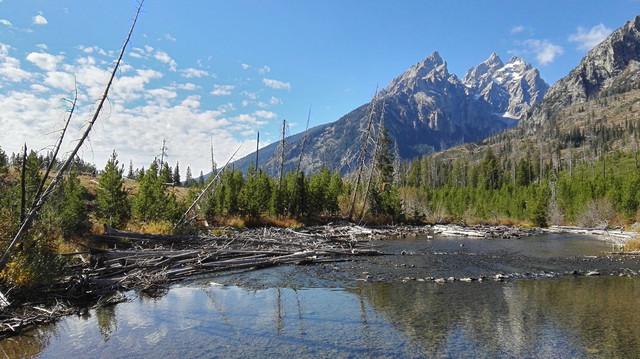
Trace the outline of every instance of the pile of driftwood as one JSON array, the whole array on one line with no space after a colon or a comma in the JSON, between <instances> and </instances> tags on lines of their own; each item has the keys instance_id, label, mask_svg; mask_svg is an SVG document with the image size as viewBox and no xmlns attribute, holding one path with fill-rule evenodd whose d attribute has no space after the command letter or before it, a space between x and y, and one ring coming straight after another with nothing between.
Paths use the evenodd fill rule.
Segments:
<instances>
[{"instance_id":1,"label":"pile of driftwood","mask_svg":"<svg viewBox=\"0 0 640 359\"><path fill-rule=\"evenodd\" d=\"M538 232L534 229L527 229L518 227L502 226L494 226L482 225L466 226L450 225L434 225L432 228L434 235L446 237L469 237L493 239L504 238L504 239L526 237Z\"/></svg>"},{"instance_id":2,"label":"pile of driftwood","mask_svg":"<svg viewBox=\"0 0 640 359\"><path fill-rule=\"evenodd\" d=\"M371 230L355 226L319 227L301 230L270 228L245 231L226 229L222 235L153 235L119 231L110 229L103 235L94 236L86 243L88 250L70 254L82 258L82 262L71 266L69 276L60 281L38 291L38 301L10 303L4 296L0 297L0 338L11 336L38 325L52 322L66 315L85 311L90 307L109 305L125 299L119 292L125 290L139 290L143 295L155 296L165 294L170 284L191 277L219 272L250 270L285 264L307 264L343 261L355 256L382 255L368 240L373 234Z\"/></svg>"},{"instance_id":3,"label":"pile of driftwood","mask_svg":"<svg viewBox=\"0 0 640 359\"><path fill-rule=\"evenodd\" d=\"M285 264L306 264L341 261L353 256L366 256L383 254L371 246L368 240L359 237L368 233L364 230L356 227L341 228L329 231L315 230L296 231L288 229L265 228L261 230L245 231L236 231L230 230L223 236L199 235L174 235L170 236L152 235L110 230L106 234L92 237L93 245L106 244L110 249L91 248L90 266L82 271L95 290L137 289L150 294L163 291L167 285L193 276L225 271L256 269Z\"/></svg>"}]
</instances>

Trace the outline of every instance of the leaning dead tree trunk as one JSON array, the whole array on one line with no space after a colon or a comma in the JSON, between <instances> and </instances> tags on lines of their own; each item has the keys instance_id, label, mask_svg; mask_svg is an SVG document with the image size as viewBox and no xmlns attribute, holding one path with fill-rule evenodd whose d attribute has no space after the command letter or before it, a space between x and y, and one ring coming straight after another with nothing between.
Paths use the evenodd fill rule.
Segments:
<instances>
[{"instance_id":1,"label":"leaning dead tree trunk","mask_svg":"<svg viewBox=\"0 0 640 359\"><path fill-rule=\"evenodd\" d=\"M59 185L66 171L68 170L82 145L89 135L108 97L109 91L131 38L145 0L141 0L138 7L133 21L115 64L106 87L97 107L82 136L78 141L76 145L51 182L39 197L35 200L35 204L29 211L16 234L8 246L0 259L0 270L4 269L7 263L12 250L16 243L20 241L25 234L30 228L38 213L49 197Z\"/></svg>"},{"instance_id":2,"label":"leaning dead tree trunk","mask_svg":"<svg viewBox=\"0 0 640 359\"><path fill-rule=\"evenodd\" d=\"M352 199L350 203L348 216L349 220L352 220L355 208L355 204L357 196L358 189L361 180L363 169L365 165L367 149L370 139L371 135L371 131L378 91L378 87L376 85L376 90L373 98L370 105L370 111L368 119L367 128L363 137L362 146L359 153L358 160L359 165L357 173L355 185L353 189L353 194Z\"/></svg>"},{"instance_id":3,"label":"leaning dead tree trunk","mask_svg":"<svg viewBox=\"0 0 640 359\"><path fill-rule=\"evenodd\" d=\"M49 162L44 175L34 196L34 201L31 207L35 206L37 200L41 195L47 180L52 169L56 162L58 153L60 149L70 122L75 110L78 96L77 85L76 83L75 89L75 93L73 102L66 121L52 155Z\"/></svg>"},{"instance_id":4,"label":"leaning dead tree trunk","mask_svg":"<svg viewBox=\"0 0 640 359\"><path fill-rule=\"evenodd\" d=\"M375 170L375 162L377 159L379 151L379 145L381 140L383 127L385 106L385 101L383 100L382 108L381 112L380 119L378 126L378 132L375 143L374 150L370 165L371 169L364 194L363 206L360 215L359 224L363 221L365 215L367 204L368 197L374 174Z\"/></svg>"},{"instance_id":5,"label":"leaning dead tree trunk","mask_svg":"<svg viewBox=\"0 0 640 359\"><path fill-rule=\"evenodd\" d=\"M198 203L200 200L209 189L211 187L217 182L218 178L238 152L241 147L240 145L227 161L223 167L219 170L217 172L215 176L207 185L201 192L190 206L181 217L179 221L174 225L173 230L177 229L187 218L188 215L191 211Z\"/></svg>"},{"instance_id":6,"label":"leaning dead tree trunk","mask_svg":"<svg viewBox=\"0 0 640 359\"><path fill-rule=\"evenodd\" d=\"M27 150L27 146L25 142L24 146L22 159L21 172L21 194L20 217L21 224L25 218L26 206L26 166Z\"/></svg>"}]
</instances>

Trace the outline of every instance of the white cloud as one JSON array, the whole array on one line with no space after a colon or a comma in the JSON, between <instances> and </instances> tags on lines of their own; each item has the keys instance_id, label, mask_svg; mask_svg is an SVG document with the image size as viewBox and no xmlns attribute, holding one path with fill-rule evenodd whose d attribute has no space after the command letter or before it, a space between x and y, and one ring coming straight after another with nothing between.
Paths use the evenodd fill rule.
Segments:
<instances>
[{"instance_id":1,"label":"white cloud","mask_svg":"<svg viewBox=\"0 0 640 359\"><path fill-rule=\"evenodd\" d=\"M547 40L529 39L523 42L526 51L534 54L537 60L540 65L547 65L553 62L557 56L563 54L564 50L561 46L552 43Z\"/></svg>"},{"instance_id":2,"label":"white cloud","mask_svg":"<svg viewBox=\"0 0 640 359\"><path fill-rule=\"evenodd\" d=\"M114 148L118 152L121 160L126 163L130 158L136 167L148 166L157 152L159 138L169 138L170 158L172 162L179 160L183 171L189 163L193 172L198 173L209 168L209 159L199 155L209 149L209 137L213 136L219 160L224 161L242 143L246 144L237 156L245 155L252 150L253 129L271 115L266 111L225 118L228 111L234 111L233 103L229 103L213 109L204 108L200 96L180 91L197 91L198 85L191 83L174 83L164 88L160 80L164 75L156 70L136 68L134 64L126 63L115 79L109 101L91 135L91 144L84 147L80 153L81 157L102 167ZM95 102L101 95L110 75L110 59L94 58L98 50L82 47L75 58L42 56L42 51L26 57L40 69L31 73L21 69L19 60L11 57L12 47L0 43L0 123L0 143L6 151L17 151L22 143L27 141L32 148L43 148L55 142L67 104L59 100L74 89L74 73L77 78L79 94L79 104L69 132L68 140L63 147L63 151L68 151L78 137L86 119L91 115ZM137 53L153 58L156 50L141 49ZM230 92L234 89L233 85L220 85L219 91ZM38 79L23 85L16 81ZM15 86L7 81L17 82Z\"/></svg>"},{"instance_id":3,"label":"white cloud","mask_svg":"<svg viewBox=\"0 0 640 359\"><path fill-rule=\"evenodd\" d=\"M291 87L290 83L272 79L264 78L263 81L264 85L273 89L282 90L289 90L292 88Z\"/></svg>"},{"instance_id":4,"label":"white cloud","mask_svg":"<svg viewBox=\"0 0 640 359\"><path fill-rule=\"evenodd\" d=\"M248 70L251 66L249 64L243 63L242 62L241 66L243 70Z\"/></svg>"},{"instance_id":5,"label":"white cloud","mask_svg":"<svg viewBox=\"0 0 640 359\"><path fill-rule=\"evenodd\" d=\"M259 73L264 75L265 74L271 72L271 68L269 66L265 65L258 69L258 71Z\"/></svg>"},{"instance_id":6,"label":"white cloud","mask_svg":"<svg viewBox=\"0 0 640 359\"><path fill-rule=\"evenodd\" d=\"M255 112L254 111L254 115L261 118L268 119L272 119L276 117L277 115L271 111L259 110Z\"/></svg>"},{"instance_id":7,"label":"white cloud","mask_svg":"<svg viewBox=\"0 0 640 359\"><path fill-rule=\"evenodd\" d=\"M248 114L241 114L231 118L233 122L232 128L236 131L249 131L253 132L256 126L260 126L266 124L267 122L263 120L259 120L256 116Z\"/></svg>"},{"instance_id":8,"label":"white cloud","mask_svg":"<svg viewBox=\"0 0 640 359\"><path fill-rule=\"evenodd\" d=\"M169 56L167 52L161 51L156 51L155 55L154 56L157 60L169 66L170 70L175 72L177 69L177 65L176 61Z\"/></svg>"},{"instance_id":9,"label":"white cloud","mask_svg":"<svg viewBox=\"0 0 640 359\"><path fill-rule=\"evenodd\" d=\"M107 56L108 54L105 50L97 46L91 46L87 47L83 46L79 46L78 49L79 49L85 53L90 54L96 53L103 56Z\"/></svg>"},{"instance_id":10,"label":"white cloud","mask_svg":"<svg viewBox=\"0 0 640 359\"><path fill-rule=\"evenodd\" d=\"M279 98L272 96L269 101L270 104L273 105L277 105L282 104L282 102Z\"/></svg>"},{"instance_id":11,"label":"white cloud","mask_svg":"<svg viewBox=\"0 0 640 359\"><path fill-rule=\"evenodd\" d=\"M579 49L585 50L589 50L593 48L610 35L613 30L607 27L602 23L592 27L589 31L582 27L578 27L575 33L570 35L567 39L571 42L577 43Z\"/></svg>"},{"instance_id":12,"label":"white cloud","mask_svg":"<svg viewBox=\"0 0 640 359\"><path fill-rule=\"evenodd\" d=\"M232 91L235 87L236 86L230 85L226 85L214 84L214 87L211 93L214 96L224 96L231 95Z\"/></svg>"},{"instance_id":13,"label":"white cloud","mask_svg":"<svg viewBox=\"0 0 640 359\"><path fill-rule=\"evenodd\" d=\"M48 50L48 46L47 45L43 43L40 43L35 45L36 47L42 50Z\"/></svg>"},{"instance_id":14,"label":"white cloud","mask_svg":"<svg viewBox=\"0 0 640 359\"><path fill-rule=\"evenodd\" d=\"M0 25L2 25L8 27L12 27L12 23L9 20L5 19L0 19Z\"/></svg>"},{"instance_id":15,"label":"white cloud","mask_svg":"<svg viewBox=\"0 0 640 359\"><path fill-rule=\"evenodd\" d=\"M188 83L183 83L175 84L175 87L178 89L189 91L194 91L198 89L200 87L190 82L186 82Z\"/></svg>"},{"instance_id":16,"label":"white cloud","mask_svg":"<svg viewBox=\"0 0 640 359\"><path fill-rule=\"evenodd\" d=\"M20 61L13 57L9 56L10 46L2 43L0 43L0 80L4 79L13 82L20 82L31 78L32 74L22 69L20 65Z\"/></svg>"},{"instance_id":17,"label":"white cloud","mask_svg":"<svg viewBox=\"0 0 640 359\"><path fill-rule=\"evenodd\" d=\"M38 84L32 84L30 87L33 91L43 93L41 92L45 92L49 91L49 88L45 86Z\"/></svg>"},{"instance_id":18,"label":"white cloud","mask_svg":"<svg viewBox=\"0 0 640 359\"><path fill-rule=\"evenodd\" d=\"M255 92L243 91L242 90L241 95L242 95L248 99L251 100L256 100L258 96Z\"/></svg>"},{"instance_id":19,"label":"white cloud","mask_svg":"<svg viewBox=\"0 0 640 359\"><path fill-rule=\"evenodd\" d=\"M63 61L64 56L60 55L53 55L48 53L42 52L32 52L27 55L26 59L38 67L44 70L49 71L54 71L59 63Z\"/></svg>"},{"instance_id":20,"label":"white cloud","mask_svg":"<svg viewBox=\"0 0 640 359\"><path fill-rule=\"evenodd\" d=\"M176 42L177 40L174 36L168 33L165 33L163 37L164 39L172 42Z\"/></svg>"},{"instance_id":21,"label":"white cloud","mask_svg":"<svg viewBox=\"0 0 640 359\"><path fill-rule=\"evenodd\" d=\"M518 34L524 32L525 28L523 25L519 25L515 26L510 30L511 34Z\"/></svg>"},{"instance_id":22,"label":"white cloud","mask_svg":"<svg viewBox=\"0 0 640 359\"><path fill-rule=\"evenodd\" d=\"M153 102L160 104L164 106L169 106L170 101L177 97L177 93L170 89L161 88L152 89L147 91L145 98Z\"/></svg>"},{"instance_id":23,"label":"white cloud","mask_svg":"<svg viewBox=\"0 0 640 359\"><path fill-rule=\"evenodd\" d=\"M47 85L51 87L60 89L69 92L73 91L75 88L75 77L71 74L66 72L56 71L47 72L44 82Z\"/></svg>"},{"instance_id":24,"label":"white cloud","mask_svg":"<svg viewBox=\"0 0 640 359\"><path fill-rule=\"evenodd\" d=\"M201 69L191 68L187 68L180 70L180 71L183 77L188 78L199 78L208 76L210 74L206 71Z\"/></svg>"},{"instance_id":25,"label":"white cloud","mask_svg":"<svg viewBox=\"0 0 640 359\"><path fill-rule=\"evenodd\" d=\"M39 15L34 16L32 20L34 25L44 25L48 24L48 20L41 14L37 14Z\"/></svg>"}]
</instances>

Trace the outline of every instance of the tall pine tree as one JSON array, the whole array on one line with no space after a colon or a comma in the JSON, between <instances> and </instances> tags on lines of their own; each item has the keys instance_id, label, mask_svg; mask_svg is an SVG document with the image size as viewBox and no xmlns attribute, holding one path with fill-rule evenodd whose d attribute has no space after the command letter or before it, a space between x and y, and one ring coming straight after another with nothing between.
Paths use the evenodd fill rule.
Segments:
<instances>
[{"instance_id":1,"label":"tall pine tree","mask_svg":"<svg viewBox=\"0 0 640 359\"><path fill-rule=\"evenodd\" d=\"M127 194L124 188L123 172L119 165L117 158L117 154L114 150L111 157L108 161L103 172L99 178L96 199L97 212L98 218L102 219L107 225L115 227L121 226L128 220L130 213L130 206L127 198Z\"/></svg>"}]
</instances>

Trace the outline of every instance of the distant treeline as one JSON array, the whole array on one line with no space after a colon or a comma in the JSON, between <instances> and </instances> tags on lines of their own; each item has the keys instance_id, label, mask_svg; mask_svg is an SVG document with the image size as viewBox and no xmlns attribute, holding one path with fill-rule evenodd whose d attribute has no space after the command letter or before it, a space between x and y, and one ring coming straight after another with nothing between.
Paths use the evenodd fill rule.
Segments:
<instances>
[{"instance_id":1,"label":"distant treeline","mask_svg":"<svg viewBox=\"0 0 640 359\"><path fill-rule=\"evenodd\" d=\"M639 212L640 202L640 171L637 154L614 151L596 158L563 162L550 161L535 150L517 160L496 155L489 146L479 162L461 158L453 160L428 157L414 161L405 168L399 180L402 184L404 209L406 213L415 217L427 217L429 221L468 222L527 222L539 226L550 224L574 224L586 226L623 225L640 220Z\"/></svg>"}]
</instances>

